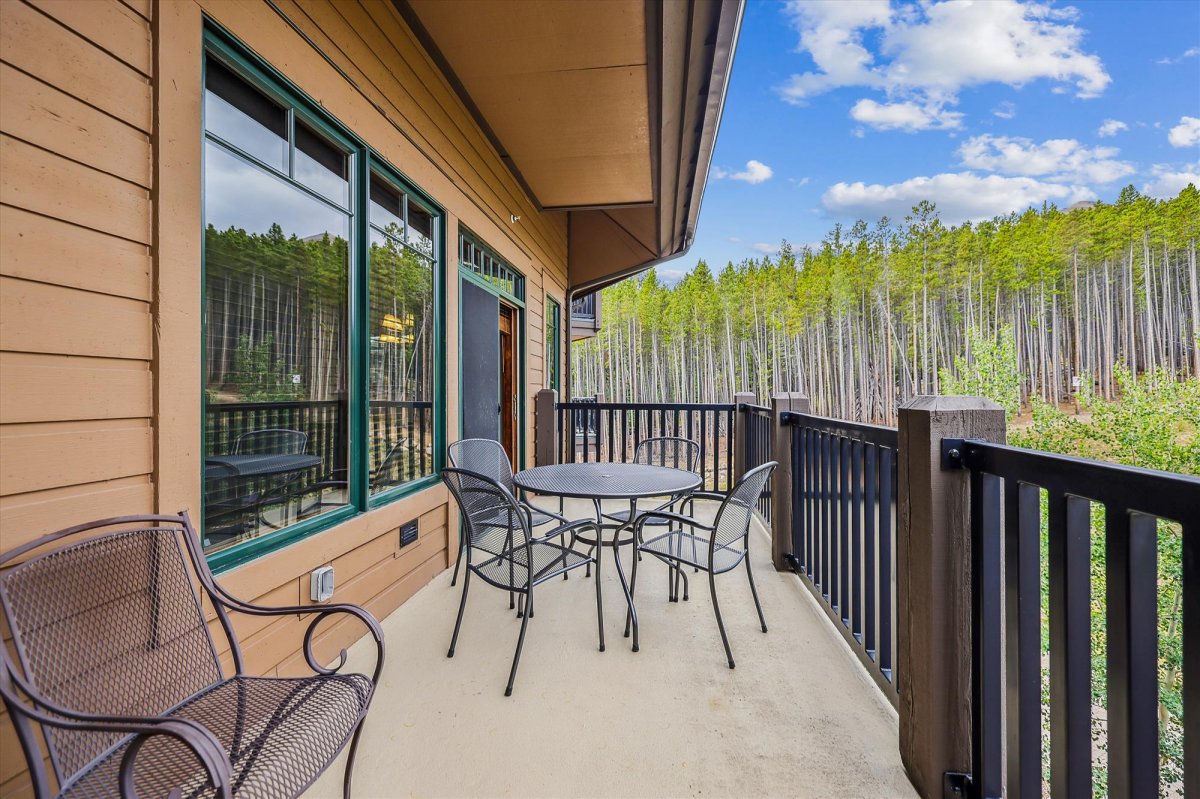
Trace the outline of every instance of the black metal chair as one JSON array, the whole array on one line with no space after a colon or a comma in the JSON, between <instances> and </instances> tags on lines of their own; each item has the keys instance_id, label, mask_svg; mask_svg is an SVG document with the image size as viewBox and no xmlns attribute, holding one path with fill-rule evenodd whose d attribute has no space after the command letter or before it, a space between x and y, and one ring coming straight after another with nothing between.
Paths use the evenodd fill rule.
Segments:
<instances>
[{"instance_id":1,"label":"black metal chair","mask_svg":"<svg viewBox=\"0 0 1200 799\"><path fill-rule=\"evenodd\" d=\"M448 460L452 467L481 474L503 486L518 502L525 513L531 530L556 521L561 525L569 522L563 515L534 506L526 501L514 482L511 463L506 452L497 440L474 438L454 442L447 447ZM460 536L460 551L452 577L451 586L456 585L461 560L467 545L466 538ZM560 539L560 543L565 544L565 539Z\"/></svg>"},{"instance_id":2,"label":"black metal chair","mask_svg":"<svg viewBox=\"0 0 1200 799\"><path fill-rule=\"evenodd\" d=\"M633 463L661 466L696 472L699 464L700 448L698 443L682 437L656 437L643 440L636 446ZM623 525L629 523L631 510L621 510L603 514L605 518ZM669 510L685 496L675 496L654 510ZM666 519L652 518L645 523L654 526L664 526L670 523Z\"/></svg>"},{"instance_id":3,"label":"black metal chair","mask_svg":"<svg viewBox=\"0 0 1200 799\"><path fill-rule=\"evenodd\" d=\"M229 596L214 580L187 514L176 516L127 516L82 524L37 539L0 556L0 608L13 638L13 652L0 646L0 692L24 751L36 795L94 799L98 797L297 797L350 745L343 783L344 796L349 797L356 745L383 666L383 635L374 617L357 606L343 604L265 608ZM314 676L295 678L258 677L247 674L228 611L259 616L315 615L303 637L303 654ZM318 623L336 613L357 617L373 638L379 651L372 676L337 673L346 662L345 650L333 669L318 662L311 646ZM209 599L232 659L232 675L226 678L199 596ZM43 744L53 771L53 781L43 762Z\"/></svg>"},{"instance_id":4,"label":"black metal chair","mask_svg":"<svg viewBox=\"0 0 1200 799\"><path fill-rule=\"evenodd\" d=\"M453 658L463 618L472 573L490 585L522 595L524 608L521 626L505 695L511 695L529 619L534 615L533 591L534 587L570 570L593 562L592 558L546 539L570 533L574 544L575 531L588 527L595 529L598 523L591 520L582 520L562 525L539 539L532 535L528 509L520 504L507 488L489 476L462 469L446 468L441 474L458 505L464 530L466 570L459 610L447 656ZM595 580L600 650L604 650L603 612L600 580Z\"/></svg>"},{"instance_id":5,"label":"black metal chair","mask_svg":"<svg viewBox=\"0 0 1200 799\"><path fill-rule=\"evenodd\" d=\"M716 593L715 576L732 570L744 562L763 633L768 631L754 581L748 552L750 526L758 500L778 463L772 461L747 472L727 495L700 493L692 494L692 498L720 500L721 504L711 525L706 524L693 517L662 510L653 510L640 513L634 524L636 542L635 551L656 557L684 579L684 599L687 600L687 578L680 567L685 564L708 573L710 589L714 610L730 668L735 666ZM674 527L646 541L645 532L653 518L660 518ZM639 650L638 621L635 614L627 614L626 634L632 620L634 652ZM631 599L636 587L638 558L634 557L630 588ZM706 531L707 537L697 534L697 530Z\"/></svg>"}]
</instances>

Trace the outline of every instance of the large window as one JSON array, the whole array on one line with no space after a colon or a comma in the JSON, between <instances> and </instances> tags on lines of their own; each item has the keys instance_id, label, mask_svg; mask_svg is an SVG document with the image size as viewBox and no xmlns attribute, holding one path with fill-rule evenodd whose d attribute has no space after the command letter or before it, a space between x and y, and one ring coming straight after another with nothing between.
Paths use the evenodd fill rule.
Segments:
<instances>
[{"instance_id":1,"label":"large window","mask_svg":"<svg viewBox=\"0 0 1200 799\"><path fill-rule=\"evenodd\" d=\"M228 550L239 559L400 494L436 473L435 402L438 376L436 279L441 215L347 132L265 74L228 43L210 34L205 62L204 230L204 545L211 554Z\"/></svg>"},{"instance_id":2,"label":"large window","mask_svg":"<svg viewBox=\"0 0 1200 799\"><path fill-rule=\"evenodd\" d=\"M546 387L555 390L560 390L561 336L561 305L551 297L547 295L545 309L545 330L546 334L545 349L545 367Z\"/></svg>"}]
</instances>

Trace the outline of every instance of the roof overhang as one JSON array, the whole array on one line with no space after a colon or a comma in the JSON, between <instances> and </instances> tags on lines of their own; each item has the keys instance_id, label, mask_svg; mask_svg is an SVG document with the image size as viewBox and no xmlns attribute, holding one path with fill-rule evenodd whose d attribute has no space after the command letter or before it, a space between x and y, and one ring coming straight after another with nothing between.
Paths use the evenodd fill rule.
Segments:
<instances>
[{"instance_id":1,"label":"roof overhang","mask_svg":"<svg viewBox=\"0 0 1200 799\"><path fill-rule=\"evenodd\" d=\"M540 210L560 210L569 214L568 274L571 294L591 291L686 252L692 242L728 83L744 0L502 0L393 0L447 76L508 167Z\"/></svg>"}]
</instances>

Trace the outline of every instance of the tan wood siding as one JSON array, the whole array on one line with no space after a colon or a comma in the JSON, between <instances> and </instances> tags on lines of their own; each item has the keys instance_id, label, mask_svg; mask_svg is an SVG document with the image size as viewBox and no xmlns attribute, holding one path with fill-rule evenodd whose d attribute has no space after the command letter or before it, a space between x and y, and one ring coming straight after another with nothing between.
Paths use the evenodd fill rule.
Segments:
<instances>
[{"instance_id":1,"label":"tan wood siding","mask_svg":"<svg viewBox=\"0 0 1200 799\"><path fill-rule=\"evenodd\" d=\"M567 273L567 219L564 213L539 213L390 3L326 2L246 2L127 0L7 0L0 5L0 384L0 550L87 519L141 512L198 511L200 500L200 35L205 12L317 101L446 210L447 436L457 436L457 231L460 220L527 276L526 441L532 459L532 400L543 383L543 296L549 285L560 298ZM455 560L458 523L445 488L436 486L365 514L219 576L232 594L266 604L308 604L309 571L329 563L337 574L335 601L356 602L383 618ZM306 670L299 647L307 618L235 618L250 671L287 675ZM29 795L28 775L6 718L0 713L0 793L5 798ZM330 619L315 638L318 657L330 660L362 631L354 623ZM398 527L417 518L419 540L401 549Z\"/></svg>"}]
</instances>

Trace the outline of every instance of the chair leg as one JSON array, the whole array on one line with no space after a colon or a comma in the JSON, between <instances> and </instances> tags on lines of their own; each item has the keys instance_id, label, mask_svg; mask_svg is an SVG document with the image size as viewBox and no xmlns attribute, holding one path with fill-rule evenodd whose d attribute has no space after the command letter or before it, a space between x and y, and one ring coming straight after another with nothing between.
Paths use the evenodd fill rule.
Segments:
<instances>
[{"instance_id":1,"label":"chair leg","mask_svg":"<svg viewBox=\"0 0 1200 799\"><path fill-rule=\"evenodd\" d=\"M347 760L344 772L343 789L343 799L351 799L351 787L353 771L357 748L363 725L365 719L359 722L353 735L348 752Z\"/></svg>"},{"instance_id":2,"label":"chair leg","mask_svg":"<svg viewBox=\"0 0 1200 799\"><path fill-rule=\"evenodd\" d=\"M625 636L630 636L630 626L632 621L632 636L633 640L632 651L639 652L638 623L637 619L633 617L632 611L627 609L627 614ZM635 547L635 556L632 560L632 568L630 582L630 601L633 602L636 586L636 581L638 565L640 561L640 551Z\"/></svg>"},{"instance_id":3,"label":"chair leg","mask_svg":"<svg viewBox=\"0 0 1200 799\"><path fill-rule=\"evenodd\" d=\"M527 603L529 610L522 618L522 622L514 657L507 686L505 692L506 697L511 696L517 670L522 649L528 622L532 615L533 608L532 603L532 592L530 588L527 598Z\"/></svg>"},{"instance_id":4,"label":"chair leg","mask_svg":"<svg viewBox=\"0 0 1200 799\"><path fill-rule=\"evenodd\" d=\"M717 598L715 584L715 575L710 569L709 574L710 591L715 614L727 657L729 669L733 669L735 666Z\"/></svg>"},{"instance_id":5,"label":"chair leg","mask_svg":"<svg viewBox=\"0 0 1200 799\"><path fill-rule=\"evenodd\" d=\"M746 568L748 579L758 614L762 631L764 634L768 630L754 580L751 567L750 557L748 553L745 556Z\"/></svg>"},{"instance_id":6,"label":"chair leg","mask_svg":"<svg viewBox=\"0 0 1200 799\"><path fill-rule=\"evenodd\" d=\"M602 594L602 582L599 578L599 571L597 571L597 579L595 580L598 630L599 651L603 652L605 650L603 617Z\"/></svg>"},{"instance_id":7,"label":"chair leg","mask_svg":"<svg viewBox=\"0 0 1200 799\"><path fill-rule=\"evenodd\" d=\"M682 565L679 566L678 575L682 578L683 586L683 592L682 601L689 601L689 581L685 571L682 569Z\"/></svg>"},{"instance_id":8,"label":"chair leg","mask_svg":"<svg viewBox=\"0 0 1200 799\"><path fill-rule=\"evenodd\" d=\"M458 556L456 559L455 566L452 578L451 587L454 587L456 584L460 566L462 562L465 548L460 543Z\"/></svg>"},{"instance_id":9,"label":"chair leg","mask_svg":"<svg viewBox=\"0 0 1200 799\"><path fill-rule=\"evenodd\" d=\"M585 567L585 577L591 577L591 562L588 562ZM591 558L593 557L595 550L595 546L590 546L587 553L588 557ZM597 530L597 539L600 540L601 533Z\"/></svg>"},{"instance_id":10,"label":"chair leg","mask_svg":"<svg viewBox=\"0 0 1200 799\"><path fill-rule=\"evenodd\" d=\"M454 656L457 640L460 630L464 614L469 586L471 573L469 567L464 578L464 585L459 609L451 643L447 655L448 659Z\"/></svg>"}]
</instances>

